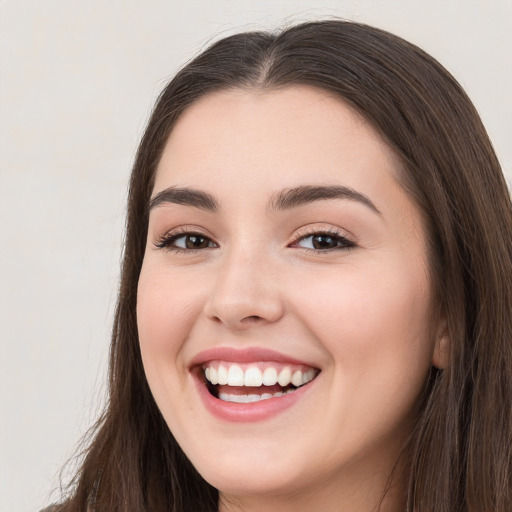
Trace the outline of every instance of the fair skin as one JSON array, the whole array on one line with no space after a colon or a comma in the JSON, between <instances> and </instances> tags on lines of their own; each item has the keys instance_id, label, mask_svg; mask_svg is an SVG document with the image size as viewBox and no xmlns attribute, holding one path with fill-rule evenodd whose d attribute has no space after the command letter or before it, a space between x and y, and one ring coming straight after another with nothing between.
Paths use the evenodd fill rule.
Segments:
<instances>
[{"instance_id":1,"label":"fair skin","mask_svg":"<svg viewBox=\"0 0 512 512\"><path fill-rule=\"evenodd\" d=\"M270 91L238 89L207 94L184 112L171 133L156 173L145 256L139 282L137 313L141 351L147 379L160 410L180 446L204 478L221 491L220 511L336 511L367 512L376 511L398 452L411 427L416 404L441 339L432 323L432 297L421 214L396 179L400 164L388 146L362 118L339 99L312 87L296 86ZM297 390L284 378L282 390L293 390L279 397L280 382L269 386L231 382L215 384L222 367L246 371L292 372L306 383ZM382 512L400 511L402 486L396 480L382 504ZM255 402L243 403L248 395L256 396Z\"/></svg>"}]
</instances>

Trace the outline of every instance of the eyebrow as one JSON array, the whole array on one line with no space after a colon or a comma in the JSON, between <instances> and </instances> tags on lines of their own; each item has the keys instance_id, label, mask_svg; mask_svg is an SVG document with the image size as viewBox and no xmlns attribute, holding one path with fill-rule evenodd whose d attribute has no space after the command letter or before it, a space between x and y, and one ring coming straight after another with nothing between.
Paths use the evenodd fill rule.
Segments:
<instances>
[{"instance_id":1,"label":"eyebrow","mask_svg":"<svg viewBox=\"0 0 512 512\"><path fill-rule=\"evenodd\" d=\"M313 202L334 199L346 199L359 202L368 207L377 214L381 215L381 213L370 199L365 195L349 187L339 185L311 186L306 185L290 189L284 190L275 195L269 203L269 210L284 210L299 207Z\"/></svg>"},{"instance_id":2,"label":"eyebrow","mask_svg":"<svg viewBox=\"0 0 512 512\"><path fill-rule=\"evenodd\" d=\"M281 191L272 197L267 207L268 211L281 211L295 208L318 201L334 199L347 199L361 203L380 215L381 213L370 199L365 195L349 187L338 185L329 185L319 186L305 185ZM191 188L181 187L170 187L158 193L151 199L148 207L149 211L163 204L167 203L184 205L214 212L220 210L219 203L214 196L206 192Z\"/></svg>"},{"instance_id":3,"label":"eyebrow","mask_svg":"<svg viewBox=\"0 0 512 512\"><path fill-rule=\"evenodd\" d=\"M219 202L210 194L196 189L188 188L169 187L158 193L150 200L148 208L149 211L165 203L184 205L193 207L209 211L217 211L219 208Z\"/></svg>"}]
</instances>

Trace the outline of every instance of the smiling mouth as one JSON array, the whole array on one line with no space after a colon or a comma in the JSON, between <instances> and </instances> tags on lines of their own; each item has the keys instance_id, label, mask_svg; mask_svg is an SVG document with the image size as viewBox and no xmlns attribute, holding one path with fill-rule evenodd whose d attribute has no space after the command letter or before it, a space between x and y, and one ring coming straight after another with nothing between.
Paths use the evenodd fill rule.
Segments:
<instances>
[{"instance_id":1,"label":"smiling mouth","mask_svg":"<svg viewBox=\"0 0 512 512\"><path fill-rule=\"evenodd\" d=\"M214 361L203 364L202 369L204 380L211 395L224 402L241 403L245 404L280 397L292 393L298 389L311 383L321 371L317 369L302 365L285 365L277 363L262 362L253 364L238 364L221 361Z\"/></svg>"}]
</instances>

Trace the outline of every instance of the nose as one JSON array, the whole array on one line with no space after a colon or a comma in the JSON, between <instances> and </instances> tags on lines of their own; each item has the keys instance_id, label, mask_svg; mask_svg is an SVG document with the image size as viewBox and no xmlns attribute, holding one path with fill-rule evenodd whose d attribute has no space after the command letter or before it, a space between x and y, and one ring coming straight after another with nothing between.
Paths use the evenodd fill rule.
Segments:
<instances>
[{"instance_id":1,"label":"nose","mask_svg":"<svg viewBox=\"0 0 512 512\"><path fill-rule=\"evenodd\" d=\"M208 301L205 307L205 314L212 320L234 330L244 330L253 326L275 322L282 317L284 310L282 295L275 266L271 264L270 259L250 251L234 253L223 262L215 281Z\"/></svg>"}]
</instances>

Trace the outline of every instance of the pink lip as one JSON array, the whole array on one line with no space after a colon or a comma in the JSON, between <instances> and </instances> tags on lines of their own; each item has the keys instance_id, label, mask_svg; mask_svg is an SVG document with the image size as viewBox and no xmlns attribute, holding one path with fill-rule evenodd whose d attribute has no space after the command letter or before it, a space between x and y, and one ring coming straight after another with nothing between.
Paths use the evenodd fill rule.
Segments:
<instances>
[{"instance_id":1,"label":"pink lip","mask_svg":"<svg viewBox=\"0 0 512 512\"><path fill-rule=\"evenodd\" d=\"M206 350L196 355L191 361L190 366L191 367L203 364L209 361L217 360L221 360L229 362L241 363L262 362L276 362L286 364L302 365L313 366L304 361L301 361L270 349L266 349L257 347L251 347L243 349L238 349L230 347L218 347Z\"/></svg>"},{"instance_id":2,"label":"pink lip","mask_svg":"<svg viewBox=\"0 0 512 512\"><path fill-rule=\"evenodd\" d=\"M241 363L260 362L276 362L286 364L303 365L312 366L305 362L295 359L272 350L255 347L243 349L237 349L226 347L217 347L199 353L191 362L190 367L199 395L207 410L216 417L224 421L241 423L262 421L272 417L286 410L291 407L305 396L315 384L316 379L292 392L281 396L249 403L236 403L223 401L215 397L209 392L202 376L202 370L198 367L209 361L218 360Z\"/></svg>"}]
</instances>

